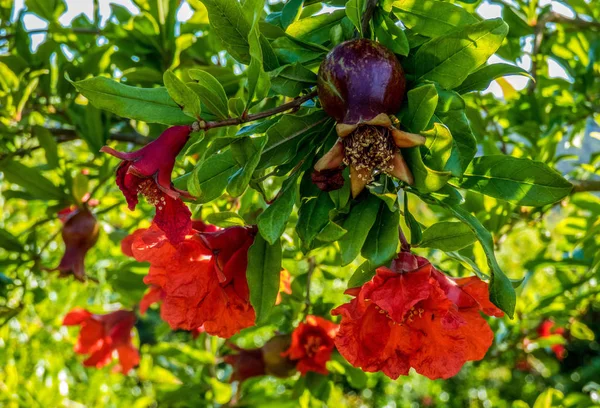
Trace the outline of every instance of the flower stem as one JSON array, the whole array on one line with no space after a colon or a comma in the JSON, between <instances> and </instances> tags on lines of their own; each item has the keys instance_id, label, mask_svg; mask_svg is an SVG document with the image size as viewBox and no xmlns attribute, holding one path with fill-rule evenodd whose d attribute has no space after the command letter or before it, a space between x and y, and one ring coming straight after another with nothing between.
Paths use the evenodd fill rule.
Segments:
<instances>
[{"instance_id":1,"label":"flower stem","mask_svg":"<svg viewBox=\"0 0 600 408\"><path fill-rule=\"evenodd\" d=\"M402 229L400 225L398 227L400 243L401 243L401 251L404 252L409 252L411 251L411 247L404 234Z\"/></svg>"}]
</instances>

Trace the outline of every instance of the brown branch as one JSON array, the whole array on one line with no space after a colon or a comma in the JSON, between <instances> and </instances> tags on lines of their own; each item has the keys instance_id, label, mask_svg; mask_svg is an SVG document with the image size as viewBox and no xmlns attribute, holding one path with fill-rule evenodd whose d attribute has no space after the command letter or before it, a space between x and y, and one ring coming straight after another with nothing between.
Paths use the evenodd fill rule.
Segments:
<instances>
[{"instance_id":1,"label":"brown branch","mask_svg":"<svg viewBox=\"0 0 600 408\"><path fill-rule=\"evenodd\" d=\"M580 192L593 192L600 191L600 180L570 180L574 187L573 186L572 194Z\"/></svg>"},{"instance_id":2,"label":"brown branch","mask_svg":"<svg viewBox=\"0 0 600 408\"><path fill-rule=\"evenodd\" d=\"M578 18L573 19L557 13L555 12L550 12L547 22L554 22L563 24L567 24L575 26L579 28L600 28L600 22L595 20L589 21Z\"/></svg>"},{"instance_id":3,"label":"brown branch","mask_svg":"<svg viewBox=\"0 0 600 408\"><path fill-rule=\"evenodd\" d=\"M369 37L370 26L370 22L373 16L376 7L379 0L367 0L367 4L364 12L362 17L361 24L362 32L364 37L367 38Z\"/></svg>"},{"instance_id":4,"label":"brown branch","mask_svg":"<svg viewBox=\"0 0 600 408\"><path fill-rule=\"evenodd\" d=\"M230 118L220 121L206 121L194 122L193 127L195 129L207 130L220 127L238 125L254 121L272 116L290 110L298 109L303 103L317 96L317 91L315 90L306 95L295 99L292 101L281 105L274 108L253 114L244 115L239 117Z\"/></svg>"}]
</instances>

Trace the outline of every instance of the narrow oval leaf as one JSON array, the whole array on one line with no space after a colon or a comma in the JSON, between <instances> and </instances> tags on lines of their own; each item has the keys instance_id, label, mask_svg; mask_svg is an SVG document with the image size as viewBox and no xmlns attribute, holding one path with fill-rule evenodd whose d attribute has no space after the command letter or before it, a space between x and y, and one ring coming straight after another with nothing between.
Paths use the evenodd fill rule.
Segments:
<instances>
[{"instance_id":1,"label":"narrow oval leaf","mask_svg":"<svg viewBox=\"0 0 600 408\"><path fill-rule=\"evenodd\" d=\"M23 245L19 241L16 237L9 232L4 229L0 228L0 248L1 248L7 251L18 252L20 253L24 251Z\"/></svg>"},{"instance_id":2,"label":"narrow oval leaf","mask_svg":"<svg viewBox=\"0 0 600 408\"><path fill-rule=\"evenodd\" d=\"M209 110L219 118L224 119L229 116L228 102L227 95L222 85L214 76L207 72L200 69L191 69L187 72L190 78L198 82L198 88L196 92L202 103L207 106Z\"/></svg>"},{"instance_id":3,"label":"narrow oval leaf","mask_svg":"<svg viewBox=\"0 0 600 408\"><path fill-rule=\"evenodd\" d=\"M299 172L297 175L286 180L283 184L278 198L270 205L265 210L258 218L258 227L262 237L271 244L275 243L283 233L294 206L297 195L297 179Z\"/></svg>"},{"instance_id":4,"label":"narrow oval leaf","mask_svg":"<svg viewBox=\"0 0 600 408\"><path fill-rule=\"evenodd\" d=\"M413 76L416 81L430 80L439 83L443 88L451 89L460 85L470 73L486 62L491 55L499 48L508 31L508 25L501 20L497 18L470 25L436 38L422 45L416 53L409 58L406 65L407 71Z\"/></svg>"},{"instance_id":5,"label":"narrow oval leaf","mask_svg":"<svg viewBox=\"0 0 600 408\"><path fill-rule=\"evenodd\" d=\"M381 200L379 207L376 220L373 226L369 232L361 251L362 256L370 261L373 267L378 267L385 264L393 258L397 253L399 242L399 211L390 211L386 203Z\"/></svg>"},{"instance_id":6,"label":"narrow oval leaf","mask_svg":"<svg viewBox=\"0 0 600 408\"><path fill-rule=\"evenodd\" d=\"M238 166L233 158L230 149L222 153L211 156L201 163L197 165L188 181L188 189L191 194L197 197L197 203L205 203L217 198L223 193L227 185L228 179L236 170Z\"/></svg>"},{"instance_id":7,"label":"narrow oval leaf","mask_svg":"<svg viewBox=\"0 0 600 408\"><path fill-rule=\"evenodd\" d=\"M444 251L456 251L474 243L476 238L469 226L461 222L440 222L431 226L424 231L423 230L422 240L418 247L435 248Z\"/></svg>"},{"instance_id":8,"label":"narrow oval leaf","mask_svg":"<svg viewBox=\"0 0 600 408\"><path fill-rule=\"evenodd\" d=\"M398 17L401 22L413 32L419 34L429 37L437 37L445 34L459 27L479 22L479 19L461 7L456 5L441 1L427 0L399 0L392 3L392 12Z\"/></svg>"},{"instance_id":9,"label":"narrow oval leaf","mask_svg":"<svg viewBox=\"0 0 600 408\"><path fill-rule=\"evenodd\" d=\"M43 176L39 170L24 165L18 162L5 159L3 162L0 162L0 171L9 182L16 184L24 188L34 199L41 200L61 200L65 198L64 192L59 188L53 184L50 180Z\"/></svg>"},{"instance_id":10,"label":"narrow oval leaf","mask_svg":"<svg viewBox=\"0 0 600 408\"><path fill-rule=\"evenodd\" d=\"M181 111L180 107L172 100L165 88L141 88L125 85L104 77L95 77L72 83L80 93L84 96L96 107L116 114L122 117L153 123L159 123L167 125L182 125L191 124L194 120Z\"/></svg>"},{"instance_id":11,"label":"narrow oval leaf","mask_svg":"<svg viewBox=\"0 0 600 408\"><path fill-rule=\"evenodd\" d=\"M542 162L502 155L492 155L475 158L457 185L462 188L468 189L522 206L541 206L551 204L559 201L570 193L573 186L557 172L546 164Z\"/></svg>"},{"instance_id":12,"label":"narrow oval leaf","mask_svg":"<svg viewBox=\"0 0 600 408\"><path fill-rule=\"evenodd\" d=\"M182 109L184 113L193 118L199 119L201 114L200 101L197 95L180 79L171 71L167 71L164 73L163 80L164 84L170 96Z\"/></svg>"},{"instance_id":13,"label":"narrow oval leaf","mask_svg":"<svg viewBox=\"0 0 600 408\"><path fill-rule=\"evenodd\" d=\"M438 103L438 94L434 84L425 84L412 89L407 93L408 101L408 108L407 112L404 116L402 121L404 125L414 132L419 132L426 129L434 113Z\"/></svg>"},{"instance_id":14,"label":"narrow oval leaf","mask_svg":"<svg viewBox=\"0 0 600 408\"><path fill-rule=\"evenodd\" d=\"M279 290L282 253L281 243L279 239L272 245L267 242L260 234L257 234L252 245L248 251L248 264L246 273L247 277L251 303L256 313L256 323L264 322L269 315L276 301L277 295Z\"/></svg>"},{"instance_id":15,"label":"narrow oval leaf","mask_svg":"<svg viewBox=\"0 0 600 408\"><path fill-rule=\"evenodd\" d=\"M343 266L352 262L360 253L369 233L377 218L381 201L373 195L369 195L369 197L357 205L353 207L348 218L344 221L343 228L348 231L338 242L340 247L341 260Z\"/></svg>"},{"instance_id":16,"label":"narrow oval leaf","mask_svg":"<svg viewBox=\"0 0 600 408\"><path fill-rule=\"evenodd\" d=\"M243 218L234 212L222 211L209 214L206 218L206 222L219 227L224 228L235 226L244 226L245 222Z\"/></svg>"},{"instance_id":17,"label":"narrow oval leaf","mask_svg":"<svg viewBox=\"0 0 600 408\"><path fill-rule=\"evenodd\" d=\"M462 94L475 91L482 91L488 88L493 80L504 76L517 75L525 76L533 80L532 76L527 71L520 67L514 65L503 63L499 63L495 64L487 65L469 75L460 86L455 89L457 92Z\"/></svg>"}]
</instances>

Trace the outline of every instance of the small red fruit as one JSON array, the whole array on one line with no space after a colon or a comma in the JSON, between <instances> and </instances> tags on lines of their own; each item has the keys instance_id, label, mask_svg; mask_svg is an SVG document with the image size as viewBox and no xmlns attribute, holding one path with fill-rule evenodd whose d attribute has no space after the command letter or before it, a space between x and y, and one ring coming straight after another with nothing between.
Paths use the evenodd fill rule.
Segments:
<instances>
[{"instance_id":1,"label":"small red fruit","mask_svg":"<svg viewBox=\"0 0 600 408\"><path fill-rule=\"evenodd\" d=\"M367 39L361 39L343 42L330 51L320 66L317 85L319 98L324 110L337 121L336 130L340 139L332 149L319 160L315 166L315 172L338 168L343 164L350 166L351 190L355 198L373 178L375 172L385 172L409 184L413 183L413 176L398 149L424 144L424 136L404 132L393 126L395 119L390 116L399 110L404 98L406 83L403 69L393 53L378 43Z\"/></svg>"}]
</instances>

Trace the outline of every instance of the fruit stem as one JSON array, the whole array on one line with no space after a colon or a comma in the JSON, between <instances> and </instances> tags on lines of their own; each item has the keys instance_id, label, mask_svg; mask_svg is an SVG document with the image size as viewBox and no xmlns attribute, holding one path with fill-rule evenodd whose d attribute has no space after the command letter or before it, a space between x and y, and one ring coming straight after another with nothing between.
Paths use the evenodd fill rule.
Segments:
<instances>
[{"instance_id":1,"label":"fruit stem","mask_svg":"<svg viewBox=\"0 0 600 408\"><path fill-rule=\"evenodd\" d=\"M365 11L363 14L361 23L362 31L364 38L369 38L370 36L369 31L370 33L370 27L369 23L373 16L376 7L379 0L367 0L367 3Z\"/></svg>"},{"instance_id":2,"label":"fruit stem","mask_svg":"<svg viewBox=\"0 0 600 408\"><path fill-rule=\"evenodd\" d=\"M404 252L409 252L411 251L411 247L406 238L400 225L398 227L400 243L401 243L401 251Z\"/></svg>"}]
</instances>

